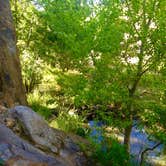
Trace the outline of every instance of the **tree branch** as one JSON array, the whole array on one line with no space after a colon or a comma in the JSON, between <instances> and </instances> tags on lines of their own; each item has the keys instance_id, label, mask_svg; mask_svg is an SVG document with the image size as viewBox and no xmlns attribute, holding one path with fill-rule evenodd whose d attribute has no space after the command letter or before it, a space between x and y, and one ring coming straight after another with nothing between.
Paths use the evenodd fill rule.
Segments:
<instances>
[{"instance_id":1,"label":"tree branch","mask_svg":"<svg viewBox=\"0 0 166 166\"><path fill-rule=\"evenodd\" d=\"M129 4L128 0L126 0L127 8L128 6L129 13L132 19L133 19L132 15L133 15ZM137 35L138 35L138 38L140 38L140 34L137 29L134 23L134 21L132 21L133 24L132 25L134 29L135 30Z\"/></svg>"},{"instance_id":2,"label":"tree branch","mask_svg":"<svg viewBox=\"0 0 166 166\"><path fill-rule=\"evenodd\" d=\"M149 151L152 151L156 148L162 144L162 142L160 142L158 143L151 148L147 148L141 153L141 157L140 166L144 165L143 164L144 158L145 153Z\"/></svg>"}]
</instances>

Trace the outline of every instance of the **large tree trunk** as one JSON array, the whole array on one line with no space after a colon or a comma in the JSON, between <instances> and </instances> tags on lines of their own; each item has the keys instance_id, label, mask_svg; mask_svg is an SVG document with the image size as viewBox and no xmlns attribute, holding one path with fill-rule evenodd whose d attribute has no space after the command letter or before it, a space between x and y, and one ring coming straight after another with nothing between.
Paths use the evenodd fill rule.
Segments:
<instances>
[{"instance_id":1,"label":"large tree trunk","mask_svg":"<svg viewBox=\"0 0 166 166\"><path fill-rule=\"evenodd\" d=\"M24 105L26 105L26 98L24 88L22 82L20 63L16 46L16 36L11 13L9 0L0 0L0 104L3 105L10 107L17 103Z\"/></svg>"}]
</instances>

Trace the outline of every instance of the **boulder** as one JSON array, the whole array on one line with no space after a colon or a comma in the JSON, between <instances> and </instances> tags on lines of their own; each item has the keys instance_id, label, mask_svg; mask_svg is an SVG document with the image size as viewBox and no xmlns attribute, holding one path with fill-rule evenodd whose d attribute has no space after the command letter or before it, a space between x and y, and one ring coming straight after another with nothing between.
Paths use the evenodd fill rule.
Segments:
<instances>
[{"instance_id":1,"label":"boulder","mask_svg":"<svg viewBox=\"0 0 166 166\"><path fill-rule=\"evenodd\" d=\"M26 159L19 156L15 156L17 157L10 158L5 164L5 166L48 166L48 164L47 163L37 162L31 161Z\"/></svg>"},{"instance_id":2,"label":"boulder","mask_svg":"<svg viewBox=\"0 0 166 166\"><path fill-rule=\"evenodd\" d=\"M49 127L49 126L43 118L33 111L29 107L21 106L16 106L16 107L10 110L10 112L13 118L17 120L21 125L26 135L30 137L33 142L37 143L38 147L42 148L45 150L47 150L58 154L58 150L61 149L62 145L62 141L64 137L60 131L58 130L56 130L56 131Z\"/></svg>"},{"instance_id":3,"label":"boulder","mask_svg":"<svg viewBox=\"0 0 166 166\"><path fill-rule=\"evenodd\" d=\"M74 137L59 130L50 127L47 123L43 118L28 107L22 106L17 106L12 109L9 110L9 115L5 120L5 124L9 127L16 133L16 129L20 129L19 134L20 132L19 136L23 136L24 140L26 138L29 143L34 145L30 148L28 145L28 148L32 149L33 149L35 145L35 151L38 150L37 152L40 153L45 153L42 155L48 155L56 159L56 162L58 162L67 166L86 166L87 164L87 160L84 154L80 149L78 145L75 142L82 139L73 139L79 137ZM27 146L25 146L26 148L27 150ZM18 126L19 123L19 128Z\"/></svg>"},{"instance_id":4,"label":"boulder","mask_svg":"<svg viewBox=\"0 0 166 166\"><path fill-rule=\"evenodd\" d=\"M5 126L6 125L0 124L0 158L5 161L11 160L9 159L16 156L19 156L27 160L34 162L47 163L48 165L49 166L56 166L54 165L61 166L65 166L65 164L58 159L51 156L47 155L27 142L19 137L13 133L14 132Z\"/></svg>"}]
</instances>

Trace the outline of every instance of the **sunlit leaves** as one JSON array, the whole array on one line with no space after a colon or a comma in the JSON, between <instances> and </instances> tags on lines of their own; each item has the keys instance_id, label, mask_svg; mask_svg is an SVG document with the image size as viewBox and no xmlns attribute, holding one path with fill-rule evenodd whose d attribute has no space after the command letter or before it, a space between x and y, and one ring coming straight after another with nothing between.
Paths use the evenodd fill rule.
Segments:
<instances>
[{"instance_id":1,"label":"sunlit leaves","mask_svg":"<svg viewBox=\"0 0 166 166\"><path fill-rule=\"evenodd\" d=\"M155 115L158 120L165 108L164 96L165 98L165 61L166 57L165 52L165 16L165 0L108 0L95 1L77 0L39 0L30 4L27 0L22 4L18 0L18 11L14 10L15 18L17 18L17 31L19 36L18 43L21 51L26 50L35 58L39 57L52 67L52 71L55 68L60 71L57 75L57 82L64 97L71 99L73 105L76 107L84 105L95 105L99 104L105 106L110 104L114 105L118 103L121 108L116 110L115 114L121 114L121 110L124 117L130 115L141 118L146 121L146 117L151 114ZM112 118L110 115L110 121L122 122L120 117ZM149 116L148 122L156 123L154 116ZM128 123L128 119L125 117L124 124ZM98 110L104 116L103 110ZM164 119L161 119L162 126Z\"/></svg>"}]
</instances>

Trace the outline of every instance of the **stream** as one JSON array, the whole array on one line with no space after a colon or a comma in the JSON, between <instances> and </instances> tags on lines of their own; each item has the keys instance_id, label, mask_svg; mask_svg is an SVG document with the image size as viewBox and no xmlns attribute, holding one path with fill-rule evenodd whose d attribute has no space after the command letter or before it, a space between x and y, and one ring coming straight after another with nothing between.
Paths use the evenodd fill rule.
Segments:
<instances>
[{"instance_id":1,"label":"stream","mask_svg":"<svg viewBox=\"0 0 166 166\"><path fill-rule=\"evenodd\" d=\"M155 140L151 140L149 139L149 135L146 133L144 129L138 129L137 125L132 128L132 130L130 138L130 152L135 158L137 162L137 164L139 164L141 155L141 152L147 148L151 148L155 146L159 141ZM149 151L147 152L146 161L152 165L155 165L154 162L159 162L156 160L160 160L160 158L164 149L164 145L160 144L162 145L157 146L153 151Z\"/></svg>"},{"instance_id":2,"label":"stream","mask_svg":"<svg viewBox=\"0 0 166 166\"><path fill-rule=\"evenodd\" d=\"M144 129L139 129L136 124L134 126L132 129L130 140L130 153L134 158L133 162L134 162L135 165L139 165L140 162L141 152L147 148L151 148L155 146L158 143L156 139L156 141L152 140L149 139L149 135L146 133ZM164 145L161 144L152 151L148 151L146 154L146 162L150 164L146 164L148 165L158 165L154 163L159 163L162 159L164 155L163 154L164 149ZM89 126L91 127L91 131L90 136L91 137L98 143L102 142L104 139L102 135L102 130L99 129L103 126L102 122L89 121ZM123 140L124 136L121 132L121 134L119 134L116 136L122 139L120 139L121 141L119 142L123 143ZM162 164L160 162L160 165L166 165L166 163Z\"/></svg>"}]
</instances>

